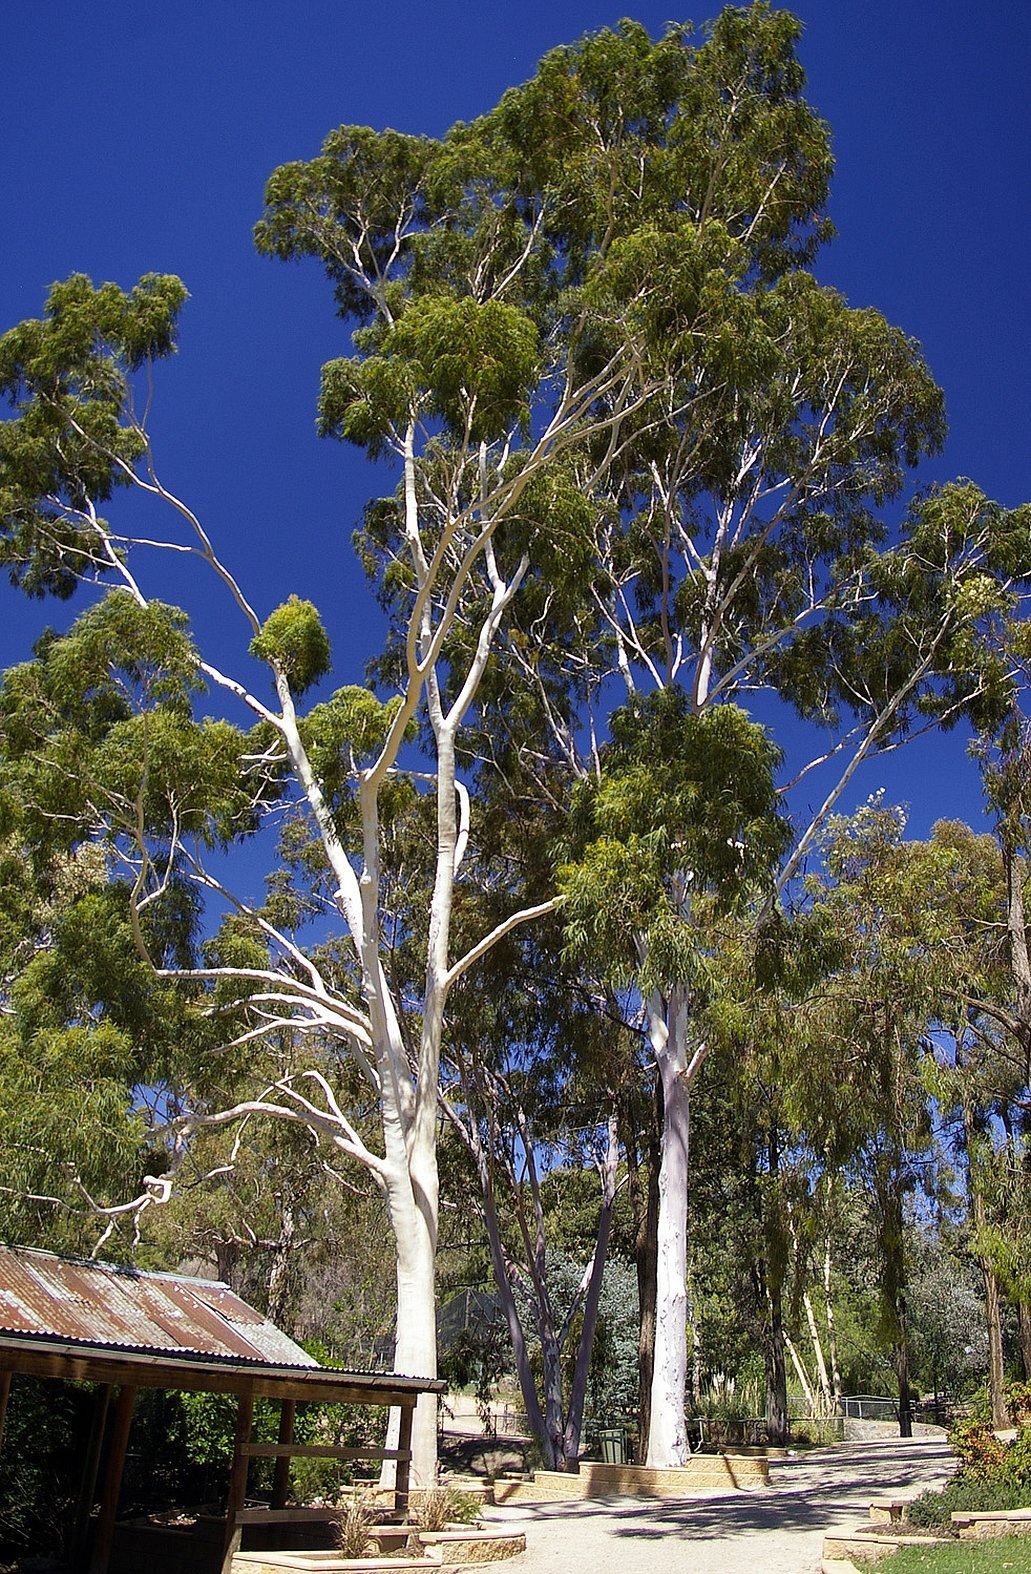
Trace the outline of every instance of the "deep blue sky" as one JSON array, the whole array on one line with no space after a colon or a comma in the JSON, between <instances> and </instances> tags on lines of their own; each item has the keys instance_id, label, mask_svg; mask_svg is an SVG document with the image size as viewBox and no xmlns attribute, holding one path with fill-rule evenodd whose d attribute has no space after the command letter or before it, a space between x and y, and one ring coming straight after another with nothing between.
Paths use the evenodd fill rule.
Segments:
<instances>
[{"instance_id":1,"label":"deep blue sky","mask_svg":"<svg viewBox=\"0 0 1031 1574\"><path fill-rule=\"evenodd\" d=\"M280 162L314 156L327 129L344 121L435 134L490 107L508 85L526 79L544 50L632 13L658 34L669 17L667 5L610 6L606 0L490 5L444 0L359 6L342 0L179 0L160 6L116 0L34 0L4 9L4 88L0 102L0 328L39 312L48 283L77 269L128 286L145 270L179 272L190 290L178 361L160 369L154 426L160 472L201 514L263 613L293 590L318 602L335 641L337 682L357 681L379 638L376 612L352 557L350 537L366 497L391 483L354 452L316 441L312 422L319 365L348 347L316 266L285 267L256 257L250 239L268 173ZM947 395L951 434L946 455L921 473L926 480L964 474L1009 506L1031 498L1029 447L1029 224L1031 5L1016 0L804 0L793 7L806 24L800 48L813 104L832 126L837 165L830 211L840 233L816 268L856 305L874 305L918 339ZM913 830L920 835L939 814L977 813L977 790L957 743L948 750L919 748L863 778L862 793L882 784L913 803ZM0 586L0 661L23 657L46 613ZM200 628L228 662L243 631L201 602ZM186 587L165 578L162 594L189 604ZM700 24L716 6L691 13Z\"/></svg>"}]
</instances>

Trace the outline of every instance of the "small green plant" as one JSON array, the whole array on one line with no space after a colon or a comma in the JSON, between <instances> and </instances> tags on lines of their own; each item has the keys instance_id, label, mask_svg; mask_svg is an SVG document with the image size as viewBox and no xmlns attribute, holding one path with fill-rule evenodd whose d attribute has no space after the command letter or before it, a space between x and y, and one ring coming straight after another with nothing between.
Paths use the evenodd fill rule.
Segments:
<instances>
[{"instance_id":1,"label":"small green plant","mask_svg":"<svg viewBox=\"0 0 1031 1574\"><path fill-rule=\"evenodd\" d=\"M376 1543L370 1532L370 1528L375 1519L375 1507L366 1494L355 1488L340 1506L334 1526L335 1541L343 1558L358 1559L368 1556L376 1550Z\"/></svg>"},{"instance_id":2,"label":"small green plant","mask_svg":"<svg viewBox=\"0 0 1031 1574\"><path fill-rule=\"evenodd\" d=\"M441 1486L423 1493L413 1505L411 1520L421 1531L436 1532L444 1530L449 1524L473 1524L478 1517L480 1505L476 1498L451 1486Z\"/></svg>"}]
</instances>

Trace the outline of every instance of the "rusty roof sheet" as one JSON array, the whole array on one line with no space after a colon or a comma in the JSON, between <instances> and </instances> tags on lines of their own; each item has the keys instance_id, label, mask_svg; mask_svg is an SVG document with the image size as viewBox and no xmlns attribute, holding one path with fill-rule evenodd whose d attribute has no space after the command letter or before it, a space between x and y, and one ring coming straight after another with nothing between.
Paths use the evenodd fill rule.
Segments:
<instances>
[{"instance_id":1,"label":"rusty roof sheet","mask_svg":"<svg viewBox=\"0 0 1031 1574\"><path fill-rule=\"evenodd\" d=\"M319 1365L297 1344L222 1283L64 1257L35 1249L0 1247L0 1332L49 1336L117 1349L141 1350L249 1361L278 1366L315 1367Z\"/></svg>"}]
</instances>

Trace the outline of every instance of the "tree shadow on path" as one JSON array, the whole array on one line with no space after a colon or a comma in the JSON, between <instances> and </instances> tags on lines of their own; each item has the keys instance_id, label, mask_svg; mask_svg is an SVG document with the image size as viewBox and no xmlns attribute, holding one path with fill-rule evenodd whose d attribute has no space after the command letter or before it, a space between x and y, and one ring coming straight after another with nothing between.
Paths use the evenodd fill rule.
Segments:
<instances>
[{"instance_id":1,"label":"tree shadow on path","mask_svg":"<svg viewBox=\"0 0 1031 1574\"><path fill-rule=\"evenodd\" d=\"M630 1498L551 1502L532 1506L536 1523L561 1518L582 1523L606 1519L611 1536L639 1541L713 1540L767 1533L815 1533L833 1524L863 1516L871 1498L900 1491L914 1495L925 1486L935 1485L951 1468L952 1458L945 1445L935 1443L866 1445L776 1463L771 1469L771 1488L663 1500Z\"/></svg>"}]
</instances>

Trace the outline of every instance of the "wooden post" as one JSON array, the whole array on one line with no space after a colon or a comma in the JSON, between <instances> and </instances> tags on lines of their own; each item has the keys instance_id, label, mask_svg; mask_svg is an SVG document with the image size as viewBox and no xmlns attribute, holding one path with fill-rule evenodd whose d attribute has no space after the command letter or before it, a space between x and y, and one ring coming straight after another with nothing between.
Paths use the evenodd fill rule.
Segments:
<instances>
[{"instance_id":1,"label":"wooden post","mask_svg":"<svg viewBox=\"0 0 1031 1574\"><path fill-rule=\"evenodd\" d=\"M276 1459L270 1505L272 1509L281 1509L285 1507L289 1487L290 1455L285 1455ZM288 1445L293 1442L296 1405L295 1400L285 1399L281 1402L278 1440L281 1445Z\"/></svg>"},{"instance_id":2,"label":"wooden post","mask_svg":"<svg viewBox=\"0 0 1031 1574\"><path fill-rule=\"evenodd\" d=\"M93 1397L93 1410L76 1508L71 1541L71 1560L73 1569L84 1565L89 1526L95 1495L112 1386L105 1384L97 1388Z\"/></svg>"},{"instance_id":3,"label":"wooden post","mask_svg":"<svg viewBox=\"0 0 1031 1574\"><path fill-rule=\"evenodd\" d=\"M410 1400L401 1405L398 1444L399 1457L396 1463L395 1488L395 1513L402 1522L408 1518L411 1446L414 1411L414 1402Z\"/></svg>"},{"instance_id":4,"label":"wooden post","mask_svg":"<svg viewBox=\"0 0 1031 1574\"><path fill-rule=\"evenodd\" d=\"M2 1442L6 1412L12 1379L12 1373L8 1368L0 1372L0 1442Z\"/></svg>"},{"instance_id":5,"label":"wooden post","mask_svg":"<svg viewBox=\"0 0 1031 1574\"><path fill-rule=\"evenodd\" d=\"M109 1562L128 1441L137 1389L133 1385L120 1387L107 1452L107 1457L99 1511L88 1574L106 1574Z\"/></svg>"},{"instance_id":6,"label":"wooden post","mask_svg":"<svg viewBox=\"0 0 1031 1574\"><path fill-rule=\"evenodd\" d=\"M241 1529L237 1522L237 1516L243 1508L245 1502L249 1460L245 1448L250 1441L253 1407L253 1393L249 1390L239 1395L234 1444L234 1451L227 1496L225 1534L222 1567L222 1574L230 1574L234 1555L240 1549Z\"/></svg>"}]
</instances>

